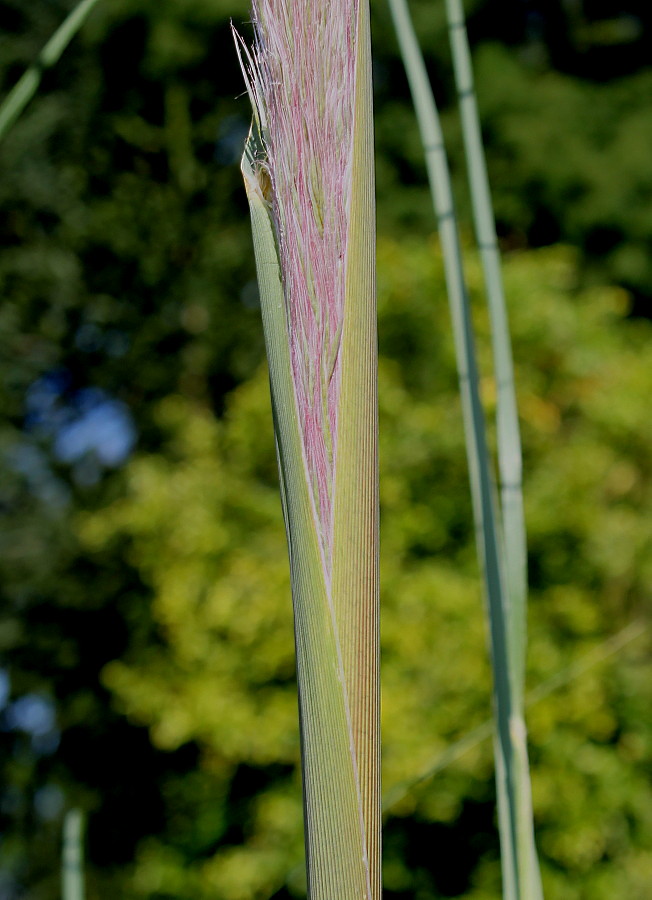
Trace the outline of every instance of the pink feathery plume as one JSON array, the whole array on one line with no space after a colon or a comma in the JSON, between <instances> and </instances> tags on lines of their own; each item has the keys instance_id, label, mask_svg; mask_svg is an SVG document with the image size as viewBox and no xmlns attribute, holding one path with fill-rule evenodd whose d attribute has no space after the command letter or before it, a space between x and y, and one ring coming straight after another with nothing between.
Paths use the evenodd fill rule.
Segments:
<instances>
[{"instance_id":1,"label":"pink feathery plume","mask_svg":"<svg viewBox=\"0 0 652 900\"><path fill-rule=\"evenodd\" d=\"M266 155L266 167L271 183L272 210L277 236L285 296L293 376L307 471L310 479L325 560L330 559L334 470L337 451L337 407L340 383L339 353L343 315L346 244L351 186L354 94L354 47L357 1L335 4L297 0L254 0L255 51L254 70L256 99L261 108Z\"/></svg>"}]
</instances>

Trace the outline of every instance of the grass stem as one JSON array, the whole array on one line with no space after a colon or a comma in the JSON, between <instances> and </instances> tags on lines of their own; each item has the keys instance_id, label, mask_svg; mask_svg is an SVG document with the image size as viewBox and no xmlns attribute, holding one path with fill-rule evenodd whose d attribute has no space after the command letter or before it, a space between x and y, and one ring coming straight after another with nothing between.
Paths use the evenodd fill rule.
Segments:
<instances>
[{"instance_id":1,"label":"grass stem","mask_svg":"<svg viewBox=\"0 0 652 900\"><path fill-rule=\"evenodd\" d=\"M63 830L62 869L62 900L84 900L85 892L85 882L83 868L83 832L84 828L83 815L80 809L75 808L68 811L64 817Z\"/></svg>"},{"instance_id":2,"label":"grass stem","mask_svg":"<svg viewBox=\"0 0 652 900\"><path fill-rule=\"evenodd\" d=\"M28 68L4 100L0 106L0 140L2 140L19 117L38 89L44 72L56 64L65 49L84 23L90 13L97 4L99 0L81 0L47 42L34 64Z\"/></svg>"},{"instance_id":3,"label":"grass stem","mask_svg":"<svg viewBox=\"0 0 652 900\"><path fill-rule=\"evenodd\" d=\"M514 629L503 529L494 489L483 407L480 400L478 373L469 300L465 279L450 177L439 117L423 59L411 20L406 0L389 0L391 10L417 116L444 257L446 281L456 353L478 553L483 574L489 614L494 682L496 776L504 900L537 900L541 893L533 834L526 736L522 705L522 658L524 654L524 632L520 628L515 648Z\"/></svg>"}]
</instances>

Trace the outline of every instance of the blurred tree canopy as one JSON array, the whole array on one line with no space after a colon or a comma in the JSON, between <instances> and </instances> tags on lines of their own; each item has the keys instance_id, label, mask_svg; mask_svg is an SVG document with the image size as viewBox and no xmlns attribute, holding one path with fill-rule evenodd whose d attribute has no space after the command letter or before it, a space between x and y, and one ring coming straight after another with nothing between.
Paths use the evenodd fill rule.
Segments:
<instances>
[{"instance_id":1,"label":"blurred tree canopy","mask_svg":"<svg viewBox=\"0 0 652 900\"><path fill-rule=\"evenodd\" d=\"M237 165L249 115L229 29L229 16L247 37L247 6L240 0L114 0L99 6L0 148L0 507L0 710L2 787L0 791L0 897L58 898L61 814L75 803L88 811L89 898L284 898L302 894L300 800L290 604L248 217ZM649 368L652 194L649 44L652 14L647 3L474 1L466 5L512 314L524 439L532 593L529 685L537 687L635 620L642 634L615 657L570 681L530 709L535 809L548 898L645 897L652 877L650 673L647 599L651 590ZM379 227L385 787L411 781L490 714L485 628L473 549L460 420L442 274L417 132L386 8L374 2ZM490 746L485 741L432 778L408 789L387 812L386 897L498 897L499 876ZM69 0L0 0L0 87L6 93L74 4ZM444 116L463 225L469 219L442 3L414 0L414 14ZM482 338L487 336L474 258L468 265ZM484 396L491 412L494 386L486 356Z\"/></svg>"}]
</instances>

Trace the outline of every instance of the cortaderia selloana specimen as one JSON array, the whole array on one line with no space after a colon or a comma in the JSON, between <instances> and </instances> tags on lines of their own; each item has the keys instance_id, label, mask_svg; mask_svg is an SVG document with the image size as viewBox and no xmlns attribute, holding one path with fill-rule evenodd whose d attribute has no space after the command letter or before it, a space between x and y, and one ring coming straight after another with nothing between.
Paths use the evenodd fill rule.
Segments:
<instances>
[{"instance_id":1,"label":"cortaderia selloana specimen","mask_svg":"<svg viewBox=\"0 0 652 900\"><path fill-rule=\"evenodd\" d=\"M380 772L378 590L377 358L375 295L375 219L369 13L367 0L334 0L328 4L295 0L253 0L254 45L251 51L236 37L253 110L253 122L241 165L250 207L271 391L281 491L289 552L294 613L301 738L308 893L311 900L375 900L380 897Z\"/></svg>"}]
</instances>

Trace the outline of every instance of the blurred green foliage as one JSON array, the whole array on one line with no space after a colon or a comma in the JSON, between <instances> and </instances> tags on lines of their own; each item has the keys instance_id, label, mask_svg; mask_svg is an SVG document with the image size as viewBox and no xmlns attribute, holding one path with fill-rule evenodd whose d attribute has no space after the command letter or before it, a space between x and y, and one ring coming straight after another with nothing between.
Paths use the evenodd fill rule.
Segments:
<instances>
[{"instance_id":1,"label":"blurred green foliage","mask_svg":"<svg viewBox=\"0 0 652 900\"><path fill-rule=\"evenodd\" d=\"M237 164L249 116L228 19L248 34L245 0L114 0L100 4L0 148L0 674L9 672L11 693L0 705L0 895L45 900L58 897L60 833L63 810L76 805L88 812L88 900L113 896L165 900L288 897L302 893L300 805L290 607L248 215ZM532 591L529 686L534 687L593 650L632 619L647 624L650 586L649 322L650 285L649 42L652 13L646 4L475 1L467 3L490 170L507 267L524 435ZM489 675L446 303L421 150L388 14L382 4L373 4L380 254L385 778L386 789L416 777L490 714ZM648 897L652 856L649 638L647 634L533 707L529 716L537 824L549 898ZM499 872L490 747L486 742L408 793L387 815L386 898L498 897ZM90 387L124 405L137 431L138 449L126 466L103 462L96 449L66 461L57 448L63 426L80 420L80 397ZM6 94L73 5L72 0L0 0L0 89ZM431 0L413 0L415 18L444 116L463 223L468 220L443 10ZM490 413L494 402L478 268L469 264L483 351L484 397ZM17 715L25 697L51 703L57 721L31 731ZM575 246L533 250L563 240Z\"/></svg>"}]
</instances>

